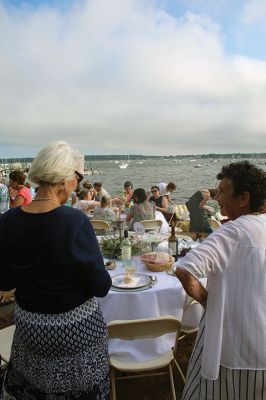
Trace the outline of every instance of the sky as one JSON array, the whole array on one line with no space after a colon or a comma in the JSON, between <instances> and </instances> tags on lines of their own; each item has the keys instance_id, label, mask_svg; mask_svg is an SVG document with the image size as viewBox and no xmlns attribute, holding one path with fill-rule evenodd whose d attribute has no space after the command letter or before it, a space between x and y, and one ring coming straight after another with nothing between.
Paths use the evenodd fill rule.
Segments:
<instances>
[{"instance_id":1,"label":"sky","mask_svg":"<svg viewBox=\"0 0 266 400\"><path fill-rule=\"evenodd\" d=\"M0 158L11 157L34 157L41 148L53 141L62 139L77 147L84 154L127 154L164 155L250 152L266 152L266 45L266 0L52 0L48 1L28 0L0 0Z\"/></svg>"}]
</instances>

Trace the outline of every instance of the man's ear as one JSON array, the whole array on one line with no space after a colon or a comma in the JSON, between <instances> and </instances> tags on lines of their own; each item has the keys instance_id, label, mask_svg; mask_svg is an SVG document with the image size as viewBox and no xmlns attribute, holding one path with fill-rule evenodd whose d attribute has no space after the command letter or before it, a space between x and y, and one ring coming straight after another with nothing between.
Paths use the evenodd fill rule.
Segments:
<instances>
[{"instance_id":1,"label":"man's ear","mask_svg":"<svg viewBox=\"0 0 266 400\"><path fill-rule=\"evenodd\" d=\"M250 193L246 191L242 193L240 197L240 205L242 208L247 207L249 208L250 197Z\"/></svg>"}]
</instances>

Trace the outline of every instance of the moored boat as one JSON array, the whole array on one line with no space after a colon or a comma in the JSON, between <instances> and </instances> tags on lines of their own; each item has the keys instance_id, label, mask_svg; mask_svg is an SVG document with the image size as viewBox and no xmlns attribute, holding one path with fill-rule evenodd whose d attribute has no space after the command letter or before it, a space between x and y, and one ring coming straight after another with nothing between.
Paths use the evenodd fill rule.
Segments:
<instances>
[{"instance_id":1,"label":"moored boat","mask_svg":"<svg viewBox=\"0 0 266 400\"><path fill-rule=\"evenodd\" d=\"M127 168L129 164L124 162L117 164L117 167L120 169L126 169Z\"/></svg>"}]
</instances>

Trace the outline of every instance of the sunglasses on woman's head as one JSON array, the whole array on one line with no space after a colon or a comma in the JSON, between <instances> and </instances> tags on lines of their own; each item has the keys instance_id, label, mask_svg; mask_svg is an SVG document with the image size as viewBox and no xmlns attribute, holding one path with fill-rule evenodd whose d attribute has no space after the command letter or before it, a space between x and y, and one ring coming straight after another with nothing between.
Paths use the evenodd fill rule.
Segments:
<instances>
[{"instance_id":1,"label":"sunglasses on woman's head","mask_svg":"<svg viewBox=\"0 0 266 400\"><path fill-rule=\"evenodd\" d=\"M79 184L84 178L84 176L82 174L75 170L75 173L77 177L77 183Z\"/></svg>"}]
</instances>

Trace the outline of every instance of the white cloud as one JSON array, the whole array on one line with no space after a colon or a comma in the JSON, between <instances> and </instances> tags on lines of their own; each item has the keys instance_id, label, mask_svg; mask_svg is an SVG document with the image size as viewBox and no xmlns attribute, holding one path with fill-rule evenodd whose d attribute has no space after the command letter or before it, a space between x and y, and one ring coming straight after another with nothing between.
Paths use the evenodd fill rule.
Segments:
<instances>
[{"instance_id":1,"label":"white cloud","mask_svg":"<svg viewBox=\"0 0 266 400\"><path fill-rule=\"evenodd\" d=\"M226 56L223 44L224 33L210 18L188 13L178 18L174 18L148 1L134 0L92 0L77 3L64 13L52 8L42 7L35 10L27 9L7 10L2 4L0 11L0 133L3 147L8 153L7 146L12 145L12 151L23 151L24 155L36 153L35 149L56 138L62 138L78 145L86 153L120 153L170 154L215 151L261 151L263 134L266 130L266 123L262 107L265 103L266 63L238 56Z\"/></svg>"}]
</instances>

